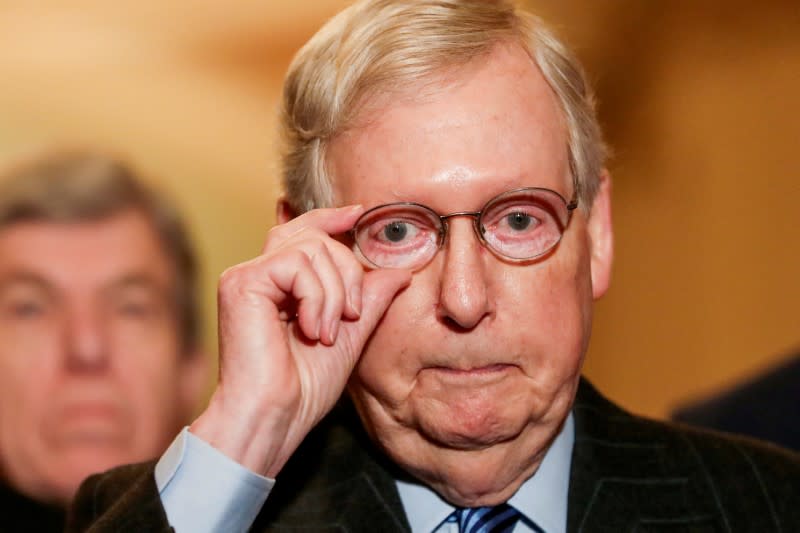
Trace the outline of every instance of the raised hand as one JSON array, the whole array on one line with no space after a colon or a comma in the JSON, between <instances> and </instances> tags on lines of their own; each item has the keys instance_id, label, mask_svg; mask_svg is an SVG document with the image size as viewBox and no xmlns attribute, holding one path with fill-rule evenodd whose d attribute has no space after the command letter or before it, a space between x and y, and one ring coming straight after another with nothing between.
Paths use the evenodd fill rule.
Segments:
<instances>
[{"instance_id":1,"label":"raised hand","mask_svg":"<svg viewBox=\"0 0 800 533\"><path fill-rule=\"evenodd\" d=\"M251 470L274 477L313 426L331 409L342 392L368 338L396 294L410 282L410 273L402 270L380 270L365 272L351 250L332 237L350 230L363 210L360 206L314 210L272 229L269 233L262 255L227 270L221 277L218 294L219 304L220 371L218 386L206 410L191 427L191 431Z\"/></svg>"}]
</instances>

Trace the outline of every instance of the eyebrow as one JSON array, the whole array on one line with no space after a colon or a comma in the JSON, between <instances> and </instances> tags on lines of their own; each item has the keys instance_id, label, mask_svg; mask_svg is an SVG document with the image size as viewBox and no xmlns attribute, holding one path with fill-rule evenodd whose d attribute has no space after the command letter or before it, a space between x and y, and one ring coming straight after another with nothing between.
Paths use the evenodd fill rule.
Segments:
<instances>
[{"instance_id":1,"label":"eyebrow","mask_svg":"<svg viewBox=\"0 0 800 533\"><path fill-rule=\"evenodd\" d=\"M132 272L111 281L103 286L102 290L105 292L117 290L122 290L130 288L141 288L155 291L160 293L168 291L168 285L162 284L152 275L142 272Z\"/></svg>"},{"instance_id":2,"label":"eyebrow","mask_svg":"<svg viewBox=\"0 0 800 533\"><path fill-rule=\"evenodd\" d=\"M28 285L40 290L50 293L55 292L55 287L43 277L30 271L22 270L14 270L1 276L0 277L0 293L15 285Z\"/></svg>"},{"instance_id":3,"label":"eyebrow","mask_svg":"<svg viewBox=\"0 0 800 533\"><path fill-rule=\"evenodd\" d=\"M128 290L143 290L154 296L169 307L176 307L176 290L174 285L164 284L151 275L143 272L132 272L105 285L101 290L102 294L109 295Z\"/></svg>"},{"instance_id":4,"label":"eyebrow","mask_svg":"<svg viewBox=\"0 0 800 533\"><path fill-rule=\"evenodd\" d=\"M160 294L165 294L170 289L160 283L150 275L140 272L133 272L125 275L106 284L101 288L101 292L106 293L129 289L140 288ZM52 295L58 292L57 288L45 278L35 273L25 270L14 270L0 276L0 293L4 292L15 286L28 286Z\"/></svg>"}]
</instances>

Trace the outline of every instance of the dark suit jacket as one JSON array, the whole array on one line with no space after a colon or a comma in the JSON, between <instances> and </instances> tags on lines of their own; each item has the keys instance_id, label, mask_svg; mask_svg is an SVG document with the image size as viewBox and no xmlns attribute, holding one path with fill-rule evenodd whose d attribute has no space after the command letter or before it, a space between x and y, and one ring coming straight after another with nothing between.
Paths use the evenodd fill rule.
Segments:
<instances>
[{"instance_id":1,"label":"dark suit jacket","mask_svg":"<svg viewBox=\"0 0 800 533\"><path fill-rule=\"evenodd\" d=\"M63 509L37 502L0 483L0 533L58 533L64 530L65 514Z\"/></svg>"},{"instance_id":2,"label":"dark suit jacket","mask_svg":"<svg viewBox=\"0 0 800 533\"><path fill-rule=\"evenodd\" d=\"M568 532L686 532L800 532L800 457L792 452L750 441L634 417L608 402L588 383L582 381L575 404L576 438L572 461L568 508ZM359 532L406 532L410 530L393 479L400 474L370 444L354 414L344 407L320 424L285 466L252 531ZM73 513L70 531L82 531L92 524L92 531L169 532L169 526L155 487L152 464L124 467L89 479L81 489Z\"/></svg>"},{"instance_id":3,"label":"dark suit jacket","mask_svg":"<svg viewBox=\"0 0 800 533\"><path fill-rule=\"evenodd\" d=\"M717 430L747 435L772 442L800 452L800 354L796 354L779 366L749 380L721 394L681 408L673 415L676 420Z\"/></svg>"}]
</instances>

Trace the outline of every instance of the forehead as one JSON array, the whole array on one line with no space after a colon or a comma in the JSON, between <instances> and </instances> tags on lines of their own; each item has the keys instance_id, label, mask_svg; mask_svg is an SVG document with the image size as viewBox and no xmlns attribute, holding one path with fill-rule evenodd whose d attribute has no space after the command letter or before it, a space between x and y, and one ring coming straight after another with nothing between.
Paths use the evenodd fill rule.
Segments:
<instances>
[{"instance_id":1,"label":"forehead","mask_svg":"<svg viewBox=\"0 0 800 533\"><path fill-rule=\"evenodd\" d=\"M66 223L45 221L20 222L0 229L0 282L12 276L32 276L45 280L49 284L64 290L94 290L132 276L147 277L158 283L167 284L171 282L173 274L170 263L163 250L154 230L141 213L130 210L95 221L70 222Z\"/></svg>"},{"instance_id":2,"label":"forehead","mask_svg":"<svg viewBox=\"0 0 800 533\"><path fill-rule=\"evenodd\" d=\"M571 196L565 122L557 98L528 54L518 46L497 45L489 55L455 71L431 89L419 87L422 97L415 98L413 88L396 98L387 96L367 106L354 127L335 138L329 146L328 157L337 204L362 203L369 206L392 201L418 201L442 208L465 209L480 205L490 196L511 188L534 186L552 188L566 197Z\"/></svg>"}]
</instances>

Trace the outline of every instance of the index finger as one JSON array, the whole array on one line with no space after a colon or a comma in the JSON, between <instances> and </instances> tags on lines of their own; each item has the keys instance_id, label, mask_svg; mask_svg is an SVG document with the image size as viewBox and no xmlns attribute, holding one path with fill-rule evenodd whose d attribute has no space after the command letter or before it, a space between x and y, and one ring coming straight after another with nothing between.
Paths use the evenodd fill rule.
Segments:
<instances>
[{"instance_id":1,"label":"index finger","mask_svg":"<svg viewBox=\"0 0 800 533\"><path fill-rule=\"evenodd\" d=\"M285 240L300 231L310 228L321 230L329 235L336 235L344 233L352 229L355 223L364 211L363 205L350 205L337 208L324 208L314 209L292 219L285 223L274 226L269 233L268 241L274 239ZM264 251L268 245L265 243Z\"/></svg>"}]
</instances>

